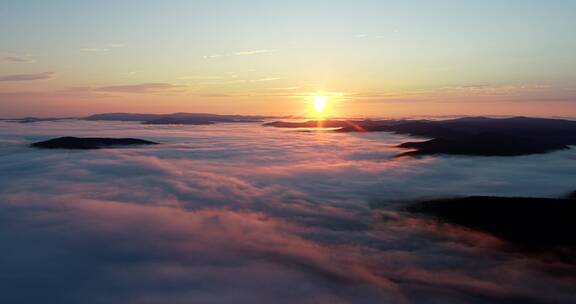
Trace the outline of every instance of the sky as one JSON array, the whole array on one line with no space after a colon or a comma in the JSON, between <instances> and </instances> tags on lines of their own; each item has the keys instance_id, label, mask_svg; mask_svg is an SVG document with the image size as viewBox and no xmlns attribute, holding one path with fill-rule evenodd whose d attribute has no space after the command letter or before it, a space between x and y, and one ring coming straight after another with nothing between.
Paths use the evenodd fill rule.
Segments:
<instances>
[{"instance_id":1,"label":"sky","mask_svg":"<svg viewBox=\"0 0 576 304\"><path fill-rule=\"evenodd\" d=\"M491 115L576 116L576 2L569 0L541 1L532 0L438 1L339 0L292 1L222 0L198 1L144 1L0 0L0 117L33 116L72 116L106 112L138 112L147 113L198 112L279 115L307 115L314 96L329 96L331 116Z\"/></svg>"}]
</instances>

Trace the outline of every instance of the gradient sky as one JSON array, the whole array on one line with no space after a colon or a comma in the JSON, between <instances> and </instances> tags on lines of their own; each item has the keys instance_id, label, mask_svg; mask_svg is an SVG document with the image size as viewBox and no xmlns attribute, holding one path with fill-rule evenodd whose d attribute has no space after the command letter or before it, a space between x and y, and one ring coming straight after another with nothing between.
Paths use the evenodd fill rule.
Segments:
<instances>
[{"instance_id":1,"label":"gradient sky","mask_svg":"<svg viewBox=\"0 0 576 304\"><path fill-rule=\"evenodd\" d=\"M199 112L292 115L305 115L312 95L331 95L332 115L355 116L383 116L485 114L555 116L576 116L576 1L506 0L466 1L309 0L273 1L242 0L170 1L64 1L0 0L0 116L7 117L31 115L46 116L82 115L99 112Z\"/></svg>"}]
</instances>

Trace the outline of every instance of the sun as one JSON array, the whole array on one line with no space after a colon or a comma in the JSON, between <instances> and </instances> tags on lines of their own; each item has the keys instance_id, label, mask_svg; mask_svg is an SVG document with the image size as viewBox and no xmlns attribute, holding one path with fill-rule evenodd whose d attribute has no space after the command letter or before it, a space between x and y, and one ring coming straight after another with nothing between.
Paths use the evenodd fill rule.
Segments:
<instances>
[{"instance_id":1,"label":"sun","mask_svg":"<svg viewBox=\"0 0 576 304\"><path fill-rule=\"evenodd\" d=\"M314 105L314 109L317 115L322 116L326 112L328 104L329 98L328 100L328 96L314 96L314 101L313 99Z\"/></svg>"}]
</instances>

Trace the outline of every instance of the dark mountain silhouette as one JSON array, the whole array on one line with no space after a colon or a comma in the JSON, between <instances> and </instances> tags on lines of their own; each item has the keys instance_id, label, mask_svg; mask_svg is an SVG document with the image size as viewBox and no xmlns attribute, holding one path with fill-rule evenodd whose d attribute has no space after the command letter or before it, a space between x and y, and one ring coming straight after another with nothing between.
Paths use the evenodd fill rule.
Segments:
<instances>
[{"instance_id":1,"label":"dark mountain silhouette","mask_svg":"<svg viewBox=\"0 0 576 304\"><path fill-rule=\"evenodd\" d=\"M260 122L269 117L261 116L227 115L222 115L202 113L184 113L162 114L145 114L123 113L107 113L103 114L98 114L85 117L84 119L89 120L112 121L131 121L142 122L146 124L184 124L199 125L222 122L230 123L243 122Z\"/></svg>"},{"instance_id":2,"label":"dark mountain silhouette","mask_svg":"<svg viewBox=\"0 0 576 304\"><path fill-rule=\"evenodd\" d=\"M402 148L415 149L415 151L405 152L399 156L412 156L441 154L464 155L499 156L514 156L545 153L558 150L569 149L568 146L556 143L538 139L532 139L494 133L484 133L471 136L452 136L445 138L439 138L421 142L409 142L398 145Z\"/></svg>"},{"instance_id":3,"label":"dark mountain silhouette","mask_svg":"<svg viewBox=\"0 0 576 304\"><path fill-rule=\"evenodd\" d=\"M96 114L83 118L87 120L102 121L147 121L157 119L168 115L152 114L147 114L125 113L104 113L102 114Z\"/></svg>"},{"instance_id":4,"label":"dark mountain silhouette","mask_svg":"<svg viewBox=\"0 0 576 304\"><path fill-rule=\"evenodd\" d=\"M75 118L70 117L52 118L48 118L28 117L23 117L25 118L5 119L0 119L2 120L11 122L22 123L29 123L42 122L57 121L66 120L77 119Z\"/></svg>"},{"instance_id":5,"label":"dark mountain silhouette","mask_svg":"<svg viewBox=\"0 0 576 304\"><path fill-rule=\"evenodd\" d=\"M155 145L159 143L140 139L128 138L89 138L67 137L58 138L31 144L31 147L49 149L92 149L109 148L121 146L148 145Z\"/></svg>"},{"instance_id":6,"label":"dark mountain silhouette","mask_svg":"<svg viewBox=\"0 0 576 304\"><path fill-rule=\"evenodd\" d=\"M521 117L507 118L465 117L465 118L437 121L411 121L409 120L398 123L391 124L387 121L381 125L372 124L364 126L360 129L356 128L341 128L338 132L376 132L383 131L416 136L435 138L465 135L475 135L485 133L496 133L505 135L529 138L542 138L546 137L550 140L556 140L564 144L576 144L576 121L557 119L533 118Z\"/></svg>"},{"instance_id":7,"label":"dark mountain silhouette","mask_svg":"<svg viewBox=\"0 0 576 304\"><path fill-rule=\"evenodd\" d=\"M576 229L576 199L526 198L517 198L472 196L463 198L445 199L422 202L408 207L407 211L418 214L426 214L442 221L486 232L523 247L537 250L555 248L569 248L576 251L576 239L573 234ZM576 261L576 256L571 257Z\"/></svg>"},{"instance_id":8,"label":"dark mountain silhouette","mask_svg":"<svg viewBox=\"0 0 576 304\"><path fill-rule=\"evenodd\" d=\"M368 125L359 127L346 127L336 131L341 132L391 132L434 139L428 141L403 143L400 147L419 150L402 154L404 155L448 154L465 155L500 156L510 156L542 153L569 148L568 145L576 145L576 121L567 120L519 117L501 119L481 117L468 117L457 119L438 121L406 121L399 123L387 123L380 125Z\"/></svg>"}]
</instances>

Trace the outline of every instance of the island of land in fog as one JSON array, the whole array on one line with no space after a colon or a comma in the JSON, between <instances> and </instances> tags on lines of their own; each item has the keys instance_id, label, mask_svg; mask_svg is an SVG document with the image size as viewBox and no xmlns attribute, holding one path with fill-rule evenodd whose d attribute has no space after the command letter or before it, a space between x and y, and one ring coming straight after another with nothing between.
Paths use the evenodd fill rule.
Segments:
<instances>
[{"instance_id":1,"label":"island of land in fog","mask_svg":"<svg viewBox=\"0 0 576 304\"><path fill-rule=\"evenodd\" d=\"M62 137L48 140L34 143L32 143L30 147L48 149L76 149L83 150L107 148L127 146L150 145L157 145L158 143L141 139L127 138L99 138L91 137L87 138L69 137Z\"/></svg>"},{"instance_id":2,"label":"island of land in fog","mask_svg":"<svg viewBox=\"0 0 576 304\"><path fill-rule=\"evenodd\" d=\"M572 263L576 263L576 240L573 234L576 228L576 197L570 196L563 198L534 198L476 196L472 197L433 200L410 205L407 210L416 214L427 214L435 217L442 221L459 225L473 229L484 231L529 250L538 251L556 251L564 254Z\"/></svg>"}]
</instances>

